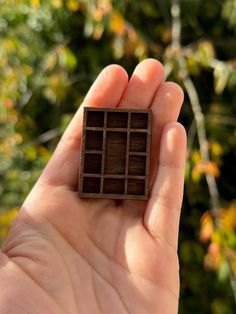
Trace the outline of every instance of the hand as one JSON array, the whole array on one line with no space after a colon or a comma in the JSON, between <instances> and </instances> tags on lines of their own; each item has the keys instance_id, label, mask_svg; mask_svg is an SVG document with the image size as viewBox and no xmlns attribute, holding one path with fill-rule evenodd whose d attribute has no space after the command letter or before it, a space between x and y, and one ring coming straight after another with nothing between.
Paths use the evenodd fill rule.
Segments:
<instances>
[{"instance_id":1,"label":"hand","mask_svg":"<svg viewBox=\"0 0 236 314\"><path fill-rule=\"evenodd\" d=\"M178 309L179 285L179 270L177 250L179 219L182 200L186 147L186 138L184 128L176 122L183 100L183 93L180 87L174 83L163 82L164 70L160 63L152 59L147 59L138 65L129 81L124 69L116 65L107 66L97 78L63 136L53 156L36 184L24 203L13 225L0 253L0 313L64 314L95 314L99 313L116 314L130 313L135 314L147 313L154 314L176 314ZM79 199L77 191L81 137L83 106L110 107L153 108L153 130L151 164L151 185L149 202L125 200L117 204L114 200L100 199Z\"/></svg>"}]
</instances>

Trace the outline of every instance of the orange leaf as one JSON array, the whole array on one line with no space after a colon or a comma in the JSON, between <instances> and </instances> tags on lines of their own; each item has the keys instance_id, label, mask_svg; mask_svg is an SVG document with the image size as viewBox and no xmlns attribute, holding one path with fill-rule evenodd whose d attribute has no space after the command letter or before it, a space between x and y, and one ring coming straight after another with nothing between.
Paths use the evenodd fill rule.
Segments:
<instances>
[{"instance_id":1,"label":"orange leaf","mask_svg":"<svg viewBox=\"0 0 236 314\"><path fill-rule=\"evenodd\" d=\"M200 236L199 234L200 241L205 242L209 241L213 232L214 228L213 221L211 216L208 210L202 217L201 219L201 223Z\"/></svg>"},{"instance_id":2,"label":"orange leaf","mask_svg":"<svg viewBox=\"0 0 236 314\"><path fill-rule=\"evenodd\" d=\"M211 161L211 162L208 163L206 167L207 172L211 174L215 177L219 177L220 175L220 171L216 163Z\"/></svg>"}]
</instances>

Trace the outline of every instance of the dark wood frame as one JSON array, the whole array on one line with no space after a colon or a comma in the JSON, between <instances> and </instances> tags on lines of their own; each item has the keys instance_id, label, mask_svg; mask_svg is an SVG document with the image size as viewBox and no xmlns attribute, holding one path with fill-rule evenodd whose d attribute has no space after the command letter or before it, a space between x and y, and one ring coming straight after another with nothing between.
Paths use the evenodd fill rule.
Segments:
<instances>
[{"instance_id":1,"label":"dark wood frame","mask_svg":"<svg viewBox=\"0 0 236 314\"><path fill-rule=\"evenodd\" d=\"M149 195L149 182L150 160L151 139L152 125L152 111L149 109L125 109L97 108L85 107L84 112L82 141L80 167L79 186L79 196L89 198L129 199L147 200ZM117 144L111 142L112 147L121 149L121 146L125 144L125 168L123 169L123 174L113 173L105 173L105 159L108 159L106 147L108 135L112 135L115 140L117 140ZM93 167L97 173L85 173L85 158L90 155L91 168ZM132 169L133 174L129 174L129 161L132 157L137 167ZM113 186L119 191L124 184L123 193L112 193ZM101 155L101 165L92 156ZM125 133L126 143L122 143L122 138ZM130 151L131 145L130 144L133 140L133 152ZM143 166L141 160L146 158L145 163ZM107 192L110 188L110 193L104 193L104 188ZM100 179L100 184L99 189L95 183L98 184ZM112 169L113 164L110 164L110 172ZM112 154L109 159L112 163ZM134 194L127 193L132 190ZM141 118L146 116L146 121ZM142 174L137 175L137 172L142 172ZM125 126L126 120L127 116L127 123ZM89 149L85 146L89 146Z\"/></svg>"}]
</instances>

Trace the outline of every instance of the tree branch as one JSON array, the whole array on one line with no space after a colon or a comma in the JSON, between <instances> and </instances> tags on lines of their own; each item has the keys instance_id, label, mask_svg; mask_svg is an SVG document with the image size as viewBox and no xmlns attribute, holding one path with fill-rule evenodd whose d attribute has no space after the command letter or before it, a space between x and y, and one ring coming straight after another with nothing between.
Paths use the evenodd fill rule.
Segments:
<instances>
[{"instance_id":1,"label":"tree branch","mask_svg":"<svg viewBox=\"0 0 236 314\"><path fill-rule=\"evenodd\" d=\"M178 61L181 69L181 73L183 81L184 86L188 95L196 124L196 128L200 149L201 158L204 163L208 164L210 160L205 124L205 118L203 114L198 95L197 91L186 69L186 60L180 52ZM182 50L181 41L181 21L180 0L172 0L171 12L172 18L172 48L174 52L180 51ZM214 176L210 173L206 173L206 179L210 196L211 212L217 226L219 225L219 217L220 203L219 194L216 181ZM236 302L236 279L233 273L231 272L229 277L235 300ZM226 256L226 260L231 270L231 265L230 261Z\"/></svg>"},{"instance_id":2,"label":"tree branch","mask_svg":"<svg viewBox=\"0 0 236 314\"><path fill-rule=\"evenodd\" d=\"M205 119L201 109L201 107L196 89L190 77L186 76L183 80L184 85L190 101L196 123L197 132L200 149L200 152L203 163L208 164L210 161L210 159L208 147L208 143L205 126ZM208 186L210 197L211 207L211 211L217 225L218 223L219 209L220 207L219 194L215 178L212 174L206 172L206 179Z\"/></svg>"},{"instance_id":3,"label":"tree branch","mask_svg":"<svg viewBox=\"0 0 236 314\"><path fill-rule=\"evenodd\" d=\"M196 124L197 133L202 161L206 164L210 163L210 159L208 147L208 142L206 132L205 124L205 120L200 103L197 91L191 79L186 70L186 62L183 56L180 55L179 63L181 67L181 72L184 86L188 95ZM172 48L176 50L181 50L181 17L180 4L179 0L172 0L172 4L171 11L173 23L172 24ZM209 191L210 196L211 210L212 214L215 219L216 225L218 222L218 212L220 207L219 194L215 178L212 174L206 172L206 179Z\"/></svg>"}]
</instances>

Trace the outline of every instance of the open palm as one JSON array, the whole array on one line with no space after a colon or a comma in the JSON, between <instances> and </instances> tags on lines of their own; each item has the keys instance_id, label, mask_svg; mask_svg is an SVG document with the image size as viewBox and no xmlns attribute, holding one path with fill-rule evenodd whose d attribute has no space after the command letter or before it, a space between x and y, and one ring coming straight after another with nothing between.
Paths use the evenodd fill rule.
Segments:
<instances>
[{"instance_id":1,"label":"open palm","mask_svg":"<svg viewBox=\"0 0 236 314\"><path fill-rule=\"evenodd\" d=\"M147 59L138 65L129 81L124 69L116 65L109 66L103 70L91 88L82 104L63 136L53 156L33 189L23 205L0 252L0 313L67 314L79 313L84 314L110 313L115 314L132 313L136 314L145 313L176 314L178 309L179 283L177 245L179 220L182 198L186 141L184 128L176 122L183 99L182 90L175 83L163 82L164 71L161 64L153 59ZM80 199L77 192L82 121L83 106L108 107L153 108L153 129L150 184L151 188L148 202L127 200L118 202L114 200Z\"/></svg>"}]
</instances>

